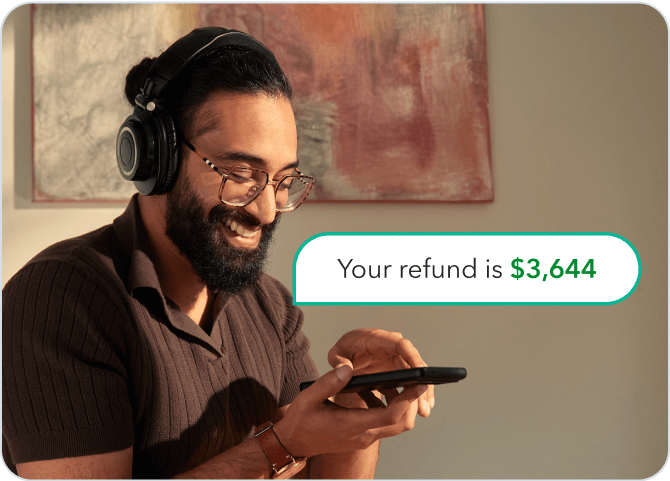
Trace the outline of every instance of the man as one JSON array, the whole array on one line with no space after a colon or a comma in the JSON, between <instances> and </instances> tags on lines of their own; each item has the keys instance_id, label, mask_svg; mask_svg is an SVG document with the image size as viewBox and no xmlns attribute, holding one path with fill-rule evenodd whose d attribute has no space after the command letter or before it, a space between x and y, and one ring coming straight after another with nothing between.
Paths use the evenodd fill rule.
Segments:
<instances>
[{"instance_id":1,"label":"man","mask_svg":"<svg viewBox=\"0 0 670 481\"><path fill-rule=\"evenodd\" d=\"M309 344L301 330L302 316L281 284L261 272L267 248L280 216L296 209L308 194L314 180L297 170L297 138L290 86L270 51L246 34L222 29L200 29L179 41L157 59L145 59L127 75L126 96L135 109L120 131L116 152L122 175L134 181L142 195L133 196L125 213L108 226L50 247L31 260L3 289L3 456L23 478L127 478L131 477L244 478L300 476L323 477L370 477L374 474L379 440L412 428L416 414L428 416L434 397L424 385L386 393L387 406L373 395L337 394L355 374L425 365L415 348L398 334L375 330L355 330L343 336L328 354L333 369L299 394L299 383L319 377L308 353Z\"/></svg>"}]
</instances>

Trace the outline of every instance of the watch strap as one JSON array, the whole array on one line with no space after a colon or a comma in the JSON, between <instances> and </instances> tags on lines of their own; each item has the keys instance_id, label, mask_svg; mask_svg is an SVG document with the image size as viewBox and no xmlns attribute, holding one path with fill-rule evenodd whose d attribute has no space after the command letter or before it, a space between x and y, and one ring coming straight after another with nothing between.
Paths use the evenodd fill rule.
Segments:
<instances>
[{"instance_id":1,"label":"watch strap","mask_svg":"<svg viewBox=\"0 0 670 481\"><path fill-rule=\"evenodd\" d=\"M297 464L304 463L305 458L294 458L283 446L274 432L272 423L268 421L261 425L256 429L255 436L258 440L261 447L272 466L275 475L280 474L282 469L292 464Z\"/></svg>"}]
</instances>

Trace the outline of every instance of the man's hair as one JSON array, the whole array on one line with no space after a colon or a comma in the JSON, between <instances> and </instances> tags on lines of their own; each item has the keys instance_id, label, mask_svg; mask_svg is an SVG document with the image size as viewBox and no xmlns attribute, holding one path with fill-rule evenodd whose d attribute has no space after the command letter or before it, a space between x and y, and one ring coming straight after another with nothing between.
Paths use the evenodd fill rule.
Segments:
<instances>
[{"instance_id":1,"label":"man's hair","mask_svg":"<svg viewBox=\"0 0 670 481\"><path fill-rule=\"evenodd\" d=\"M195 116L211 95L220 92L243 94L263 94L273 98L292 99L292 90L289 82L279 65L260 54L248 48L239 46L225 46L214 51L202 58L188 64L178 77L171 80L162 96L161 106L171 114L178 132L190 138L196 137ZM157 59L147 57L129 71L126 77L125 94L127 100L134 107L134 101L152 64Z\"/></svg>"}]
</instances>

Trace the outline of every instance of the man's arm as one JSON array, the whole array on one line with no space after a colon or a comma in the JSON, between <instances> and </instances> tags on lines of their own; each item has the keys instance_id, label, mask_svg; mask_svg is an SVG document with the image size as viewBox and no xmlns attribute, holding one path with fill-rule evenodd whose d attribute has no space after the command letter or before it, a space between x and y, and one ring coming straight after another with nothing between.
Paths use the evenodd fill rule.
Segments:
<instances>
[{"instance_id":1,"label":"man's arm","mask_svg":"<svg viewBox=\"0 0 670 481\"><path fill-rule=\"evenodd\" d=\"M363 450L341 453L329 453L320 455L310 458L307 473L309 479L372 479L375 472L378 458L380 442L378 441L369 447Z\"/></svg>"},{"instance_id":2,"label":"man's arm","mask_svg":"<svg viewBox=\"0 0 670 481\"><path fill-rule=\"evenodd\" d=\"M38 479L91 479L96 478L105 479L127 479L132 477L133 446L126 449L109 453L31 462L23 463L17 463L17 473L21 478Z\"/></svg>"},{"instance_id":3,"label":"man's arm","mask_svg":"<svg viewBox=\"0 0 670 481\"><path fill-rule=\"evenodd\" d=\"M133 447L110 453L32 462L16 464L18 475L23 478L46 479L132 479ZM177 479L261 479L270 477L271 467L257 440L251 439L240 444L211 459L207 462L189 471L176 476Z\"/></svg>"},{"instance_id":4,"label":"man's arm","mask_svg":"<svg viewBox=\"0 0 670 481\"><path fill-rule=\"evenodd\" d=\"M312 457L325 453L339 453L316 462L315 473L330 477L349 477L349 471L337 471L343 460L353 463L357 474L360 466L371 466L368 455L357 453L347 456L349 451L370 449L369 453L373 453L380 438L396 435L411 428L416 411L416 400L426 390L416 386L407 389L389 402L388 406L378 405L369 409L354 408L350 409L339 406L327 400L342 389L350 379L352 371L348 366L343 366L339 371L333 370L321 377L309 388L299 394L287 409L284 417L274 425L274 432L290 453L297 457ZM104 454L18 464L19 475L28 478L129 478L132 473L132 447L125 450ZM180 474L178 478L269 478L271 473L270 463L255 437L222 453L190 471Z\"/></svg>"},{"instance_id":5,"label":"man's arm","mask_svg":"<svg viewBox=\"0 0 670 481\"><path fill-rule=\"evenodd\" d=\"M270 478L271 470L271 466L261 447L257 439L253 438L242 443L218 455L199 466L191 470L174 477L177 479L266 479Z\"/></svg>"},{"instance_id":6,"label":"man's arm","mask_svg":"<svg viewBox=\"0 0 670 481\"><path fill-rule=\"evenodd\" d=\"M24 463L17 464L17 471L20 478L33 479L132 479L133 447L124 450L111 453ZM176 476L175 479L270 479L271 466L256 439L251 439L215 457L194 469ZM349 452L321 454L310 458L308 468L297 477L302 478L305 473L308 478L333 479L370 478L374 476L379 447L378 440L365 450Z\"/></svg>"},{"instance_id":7,"label":"man's arm","mask_svg":"<svg viewBox=\"0 0 670 481\"><path fill-rule=\"evenodd\" d=\"M275 433L288 451L296 457L309 456L309 478L338 478L373 477L376 465L380 438L397 435L413 427L417 409L417 400L425 390L425 386L416 386L407 389L401 394L387 395L388 407L372 395L364 402L356 395L336 395L351 378L351 370L346 366L340 371L341 379L335 370L329 372L297 397L292 404L280 409L274 428ZM196 468L179 476L181 478L269 478L271 473L270 464L255 438L227 451ZM334 395L336 404L327 400Z\"/></svg>"}]
</instances>

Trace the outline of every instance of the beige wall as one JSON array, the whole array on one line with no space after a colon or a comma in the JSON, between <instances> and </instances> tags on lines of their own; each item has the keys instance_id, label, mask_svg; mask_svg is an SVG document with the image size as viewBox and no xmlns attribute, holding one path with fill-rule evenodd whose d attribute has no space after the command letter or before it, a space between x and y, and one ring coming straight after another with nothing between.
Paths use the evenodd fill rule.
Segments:
<instances>
[{"instance_id":1,"label":"beige wall","mask_svg":"<svg viewBox=\"0 0 670 481\"><path fill-rule=\"evenodd\" d=\"M429 364L467 367L468 379L456 385L437 387L437 405L429 420L419 419L414 431L383 443L378 478L645 478L660 470L667 456L667 269L668 265L667 30L663 16L647 5L486 5L492 153L496 199L490 204L458 205L309 204L283 219L272 254L270 273L290 286L293 255L308 236L328 231L604 231L623 235L638 249L642 262L642 276L637 290L621 304L609 306L306 307L306 331L312 340L312 354L323 372L326 352L341 334L355 327L373 326L400 331L416 345ZM8 17L3 30L3 284L23 263L49 243L107 224L122 209L29 206L30 125L28 8L22 6Z\"/></svg>"}]
</instances>

